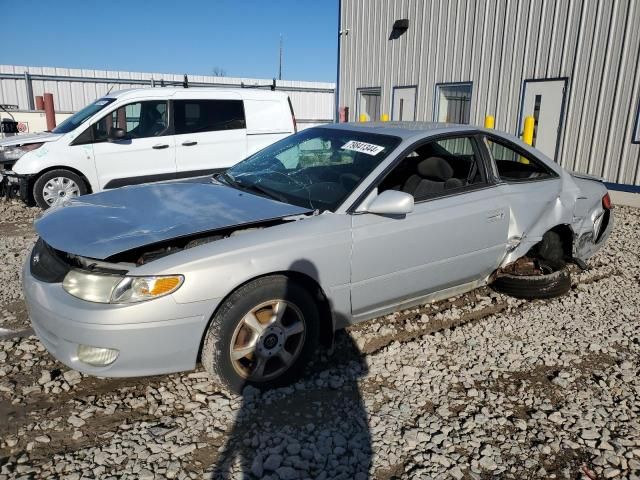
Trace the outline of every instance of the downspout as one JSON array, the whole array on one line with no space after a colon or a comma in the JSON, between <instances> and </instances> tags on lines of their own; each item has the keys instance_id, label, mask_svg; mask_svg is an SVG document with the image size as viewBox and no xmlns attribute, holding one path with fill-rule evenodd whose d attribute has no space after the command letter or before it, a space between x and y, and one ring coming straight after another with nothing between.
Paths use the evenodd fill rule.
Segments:
<instances>
[{"instance_id":1,"label":"downspout","mask_svg":"<svg viewBox=\"0 0 640 480\"><path fill-rule=\"evenodd\" d=\"M339 100L340 78L340 65L341 43L341 8L342 0L338 0L338 17L337 40L337 58L336 79L335 100L334 123L338 123L339 119Z\"/></svg>"}]
</instances>

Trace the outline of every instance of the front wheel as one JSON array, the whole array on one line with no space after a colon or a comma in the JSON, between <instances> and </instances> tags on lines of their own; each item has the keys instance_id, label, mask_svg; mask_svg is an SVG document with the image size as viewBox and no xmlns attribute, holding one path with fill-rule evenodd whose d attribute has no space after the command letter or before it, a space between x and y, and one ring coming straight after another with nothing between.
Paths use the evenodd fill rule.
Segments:
<instances>
[{"instance_id":1,"label":"front wheel","mask_svg":"<svg viewBox=\"0 0 640 480\"><path fill-rule=\"evenodd\" d=\"M87 186L83 179L75 173L64 169L57 169L45 173L38 177L34 184L33 191L33 196L36 203L41 209L46 209L60 205L67 199L88 193L87 192Z\"/></svg>"},{"instance_id":2,"label":"front wheel","mask_svg":"<svg viewBox=\"0 0 640 480\"><path fill-rule=\"evenodd\" d=\"M212 320L205 337L202 353L202 363L212 378L236 393L240 393L247 384L260 389L265 389L288 385L298 379L318 345L319 317L317 305L312 295L303 287L287 277L278 275L258 279L243 286L226 299Z\"/></svg>"}]
</instances>

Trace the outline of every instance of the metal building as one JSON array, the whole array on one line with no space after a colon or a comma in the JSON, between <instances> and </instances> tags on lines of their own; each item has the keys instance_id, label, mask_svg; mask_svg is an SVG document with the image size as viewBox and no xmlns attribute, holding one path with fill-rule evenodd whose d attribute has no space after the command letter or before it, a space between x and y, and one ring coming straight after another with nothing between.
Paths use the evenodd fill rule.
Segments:
<instances>
[{"instance_id":1,"label":"metal building","mask_svg":"<svg viewBox=\"0 0 640 480\"><path fill-rule=\"evenodd\" d=\"M338 108L351 120L380 118L387 115L393 120L447 121L482 125L486 115L495 115L495 128L517 134L521 133L524 116L536 117L535 146L568 169L604 177L609 182L640 186L640 2L636 0L340 0Z\"/></svg>"},{"instance_id":2,"label":"metal building","mask_svg":"<svg viewBox=\"0 0 640 480\"><path fill-rule=\"evenodd\" d=\"M149 73L49 67L32 67L5 65L0 65L0 103L18 107L19 110L35 110L35 97L46 92L53 94L57 111L68 112L76 111L112 90L146 87L172 83L182 84L184 78L183 74ZM292 102L299 127L303 128L324 123L333 122L335 85L333 83L278 80L275 85L277 90L287 92ZM188 83L193 86L229 87L252 86L260 85L269 88L273 80L265 79L188 75Z\"/></svg>"}]
</instances>

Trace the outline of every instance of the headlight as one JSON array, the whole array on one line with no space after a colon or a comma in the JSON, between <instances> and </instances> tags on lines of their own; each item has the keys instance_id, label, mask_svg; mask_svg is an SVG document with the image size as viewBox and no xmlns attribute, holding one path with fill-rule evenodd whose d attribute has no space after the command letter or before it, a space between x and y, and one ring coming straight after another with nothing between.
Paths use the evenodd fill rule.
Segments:
<instances>
[{"instance_id":1,"label":"headlight","mask_svg":"<svg viewBox=\"0 0 640 480\"><path fill-rule=\"evenodd\" d=\"M1 155L2 159L9 161L16 161L29 151L35 150L43 145L43 143L32 143L19 146L12 146L6 147L2 150Z\"/></svg>"},{"instance_id":2,"label":"headlight","mask_svg":"<svg viewBox=\"0 0 640 480\"><path fill-rule=\"evenodd\" d=\"M101 303L118 303L122 304L139 302L161 297L174 292L182 285L184 277L180 275L137 277L89 273L81 270L71 270L65 277L63 283L63 289L73 296L87 301Z\"/></svg>"}]
</instances>

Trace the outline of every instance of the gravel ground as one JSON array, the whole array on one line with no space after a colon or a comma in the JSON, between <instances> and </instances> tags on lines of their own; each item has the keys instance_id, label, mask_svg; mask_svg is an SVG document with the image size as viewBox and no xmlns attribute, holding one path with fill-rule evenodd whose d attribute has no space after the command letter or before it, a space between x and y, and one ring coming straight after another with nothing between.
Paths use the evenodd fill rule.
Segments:
<instances>
[{"instance_id":1,"label":"gravel ground","mask_svg":"<svg viewBox=\"0 0 640 480\"><path fill-rule=\"evenodd\" d=\"M242 397L232 396L209 382L203 370L141 379L98 379L85 376L54 361L31 333L19 286L19 269L35 237L30 224L38 212L15 203L0 203L0 480L11 478L209 478L330 479L452 478L457 479L511 478L640 479L640 238L640 210L616 208L616 226L607 247L590 261L591 269L585 272L574 271L572 292L556 300L530 302L511 299L487 289L367 322L339 334L335 354L320 353L304 379L292 387L264 393L247 389Z\"/></svg>"}]
</instances>

